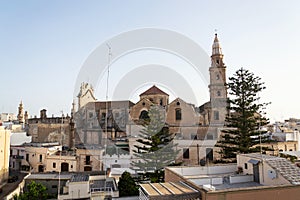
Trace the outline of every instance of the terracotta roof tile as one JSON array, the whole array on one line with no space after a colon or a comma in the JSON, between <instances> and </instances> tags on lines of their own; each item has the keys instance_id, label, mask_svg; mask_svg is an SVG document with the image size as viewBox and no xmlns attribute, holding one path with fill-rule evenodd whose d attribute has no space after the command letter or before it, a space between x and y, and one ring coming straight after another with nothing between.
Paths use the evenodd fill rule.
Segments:
<instances>
[{"instance_id":1,"label":"terracotta roof tile","mask_svg":"<svg viewBox=\"0 0 300 200\"><path fill-rule=\"evenodd\" d=\"M153 95L158 94L165 95L169 96L169 95L154 85L153 86L141 94L140 95L140 96L149 95Z\"/></svg>"}]
</instances>

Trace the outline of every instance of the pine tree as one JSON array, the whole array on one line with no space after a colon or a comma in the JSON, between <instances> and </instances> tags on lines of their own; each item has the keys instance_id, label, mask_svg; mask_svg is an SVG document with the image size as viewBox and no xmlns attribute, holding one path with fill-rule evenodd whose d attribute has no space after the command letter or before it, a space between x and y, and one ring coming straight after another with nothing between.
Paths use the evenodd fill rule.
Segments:
<instances>
[{"instance_id":1,"label":"pine tree","mask_svg":"<svg viewBox=\"0 0 300 200\"><path fill-rule=\"evenodd\" d=\"M134 154L139 161L133 161L132 164L137 171L141 171L148 174L148 178L150 178L152 182L157 182L161 179L163 168L173 163L174 163L179 150L175 150L177 144L173 144L173 135L169 133L169 129L165 125L165 110L158 106L152 106L149 111L149 116L150 120L146 124L141 132L140 137L137 141L140 145L135 145L136 149Z\"/></svg>"},{"instance_id":2,"label":"pine tree","mask_svg":"<svg viewBox=\"0 0 300 200\"><path fill-rule=\"evenodd\" d=\"M220 153L223 161L236 161L236 154L243 153L251 153L260 151L260 143L264 143L269 142L269 138L265 133L267 132L260 130L260 127L266 125L269 121L264 117L266 113L264 111L266 107L269 103L261 103L259 95L260 92L265 89L264 83L261 82L261 78L254 76L254 74L242 68L233 75L235 76L229 78L229 83L227 84L230 96L228 106L229 112L225 121L228 128L224 130L220 140L216 146L221 148Z\"/></svg>"},{"instance_id":3,"label":"pine tree","mask_svg":"<svg viewBox=\"0 0 300 200\"><path fill-rule=\"evenodd\" d=\"M126 171L121 175L121 176L119 180L118 185L119 193L120 197L129 196L138 196L139 192L138 187L135 182L133 178L132 178L130 173Z\"/></svg>"}]
</instances>

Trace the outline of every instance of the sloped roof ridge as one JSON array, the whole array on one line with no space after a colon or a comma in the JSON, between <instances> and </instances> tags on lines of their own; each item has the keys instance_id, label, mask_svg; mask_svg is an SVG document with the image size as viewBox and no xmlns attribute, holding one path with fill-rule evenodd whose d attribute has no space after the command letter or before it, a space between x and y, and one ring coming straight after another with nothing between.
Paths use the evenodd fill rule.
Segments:
<instances>
[{"instance_id":1,"label":"sloped roof ridge","mask_svg":"<svg viewBox=\"0 0 300 200\"><path fill-rule=\"evenodd\" d=\"M154 85L153 86L144 92L139 95L141 96L145 95L149 95L158 94L165 95L169 96L169 95Z\"/></svg>"}]
</instances>

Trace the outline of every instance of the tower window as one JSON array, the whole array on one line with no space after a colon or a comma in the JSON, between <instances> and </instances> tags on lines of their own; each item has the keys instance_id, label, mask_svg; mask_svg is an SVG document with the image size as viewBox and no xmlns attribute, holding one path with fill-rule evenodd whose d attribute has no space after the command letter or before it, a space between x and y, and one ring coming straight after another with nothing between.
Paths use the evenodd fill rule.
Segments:
<instances>
[{"instance_id":1,"label":"tower window","mask_svg":"<svg viewBox=\"0 0 300 200\"><path fill-rule=\"evenodd\" d=\"M213 140L214 136L213 137L213 133L208 133L206 137L207 140Z\"/></svg>"},{"instance_id":2,"label":"tower window","mask_svg":"<svg viewBox=\"0 0 300 200\"><path fill-rule=\"evenodd\" d=\"M218 73L216 76L216 80L219 80L220 79L220 75Z\"/></svg>"},{"instance_id":3,"label":"tower window","mask_svg":"<svg viewBox=\"0 0 300 200\"><path fill-rule=\"evenodd\" d=\"M189 159L189 149L187 148L183 148L183 158L185 159Z\"/></svg>"},{"instance_id":4,"label":"tower window","mask_svg":"<svg viewBox=\"0 0 300 200\"><path fill-rule=\"evenodd\" d=\"M163 99L160 99L160 104L162 107L163 103Z\"/></svg>"},{"instance_id":5,"label":"tower window","mask_svg":"<svg viewBox=\"0 0 300 200\"><path fill-rule=\"evenodd\" d=\"M219 91L217 91L217 96L221 96L221 92Z\"/></svg>"},{"instance_id":6,"label":"tower window","mask_svg":"<svg viewBox=\"0 0 300 200\"><path fill-rule=\"evenodd\" d=\"M219 111L214 111L214 120L219 120Z\"/></svg>"},{"instance_id":7,"label":"tower window","mask_svg":"<svg viewBox=\"0 0 300 200\"><path fill-rule=\"evenodd\" d=\"M217 64L219 64L219 60L218 59L216 60Z\"/></svg>"},{"instance_id":8,"label":"tower window","mask_svg":"<svg viewBox=\"0 0 300 200\"><path fill-rule=\"evenodd\" d=\"M181 120L182 118L182 116L181 109L176 109L175 112L175 116L176 120Z\"/></svg>"}]
</instances>

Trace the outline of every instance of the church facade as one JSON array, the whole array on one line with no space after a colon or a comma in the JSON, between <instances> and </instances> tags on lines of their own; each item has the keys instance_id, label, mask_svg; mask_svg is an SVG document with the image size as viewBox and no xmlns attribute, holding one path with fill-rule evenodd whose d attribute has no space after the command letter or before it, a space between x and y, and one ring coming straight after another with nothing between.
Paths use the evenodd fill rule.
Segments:
<instances>
[{"instance_id":1,"label":"church facade","mask_svg":"<svg viewBox=\"0 0 300 200\"><path fill-rule=\"evenodd\" d=\"M212 47L211 64L209 69L210 79L209 87L210 100L202 105L198 107L183 100L185 97L179 97L170 102L168 94L154 85L150 88L141 94L138 102L134 103L130 101L111 101L107 102L95 100L93 88L86 83L82 84L78 97L78 108L77 112L73 109L76 130L75 139L75 145L114 145L116 141L124 141L128 142L129 153L131 154L142 126L142 121L147 118L149 109L154 105L160 106L165 110L166 116L166 125L174 136L174 142L178 144L177 148L181 151L178 156L178 161L188 165L198 165L201 159L210 160L218 159L217 149L214 146L224 126L225 118L227 114L227 98L226 75L226 66L224 65L222 50L216 33Z\"/></svg>"}]
</instances>

